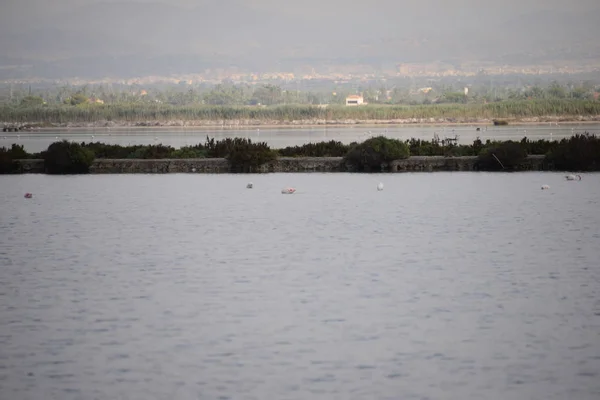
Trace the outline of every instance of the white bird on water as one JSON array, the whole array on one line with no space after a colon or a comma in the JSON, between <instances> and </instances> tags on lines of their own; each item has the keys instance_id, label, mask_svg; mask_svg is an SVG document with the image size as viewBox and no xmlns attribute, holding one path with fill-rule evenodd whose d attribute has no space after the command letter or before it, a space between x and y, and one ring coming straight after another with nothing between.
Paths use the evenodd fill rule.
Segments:
<instances>
[{"instance_id":1,"label":"white bird on water","mask_svg":"<svg viewBox=\"0 0 600 400\"><path fill-rule=\"evenodd\" d=\"M377 184L377 189L378 191L382 191L384 186L382 182L379 182L378 186Z\"/></svg>"},{"instance_id":2,"label":"white bird on water","mask_svg":"<svg viewBox=\"0 0 600 400\"><path fill-rule=\"evenodd\" d=\"M550 189L549 185L545 184L546 185L542 185L541 188L543 190L545 190Z\"/></svg>"},{"instance_id":3,"label":"white bird on water","mask_svg":"<svg viewBox=\"0 0 600 400\"><path fill-rule=\"evenodd\" d=\"M251 182L249 182L246 187L247 188L249 189L253 188L253 183Z\"/></svg>"},{"instance_id":4,"label":"white bird on water","mask_svg":"<svg viewBox=\"0 0 600 400\"><path fill-rule=\"evenodd\" d=\"M289 187L287 188L283 188L281 191L282 194L292 194L297 190L294 188Z\"/></svg>"},{"instance_id":5,"label":"white bird on water","mask_svg":"<svg viewBox=\"0 0 600 400\"><path fill-rule=\"evenodd\" d=\"M581 181L581 177L580 175L576 175L570 174L565 176L565 179L570 181L575 180Z\"/></svg>"}]
</instances>

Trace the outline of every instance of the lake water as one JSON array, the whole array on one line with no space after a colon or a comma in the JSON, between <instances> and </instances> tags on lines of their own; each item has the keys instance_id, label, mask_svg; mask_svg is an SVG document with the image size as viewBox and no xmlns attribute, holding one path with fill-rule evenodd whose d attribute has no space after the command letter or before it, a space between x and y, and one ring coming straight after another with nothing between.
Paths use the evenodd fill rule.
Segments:
<instances>
[{"instance_id":1,"label":"lake water","mask_svg":"<svg viewBox=\"0 0 600 400\"><path fill-rule=\"evenodd\" d=\"M440 139L457 137L460 144L471 144L476 138L496 140L520 140L525 136L533 140L544 139L559 139L587 131L591 133L600 133L600 124L548 124L528 125L490 126L481 125L437 126L420 125L380 126L360 126L328 128L324 127L290 128L211 129L189 128L143 128L51 129L37 132L3 133L0 137L0 146L9 147L13 142L23 145L28 152L37 152L45 150L52 142L63 139L80 142L101 142L124 145L156 144L160 143L170 145L176 148L183 146L204 143L207 136L219 139L230 137L243 137L266 142L273 148L300 145L310 142L317 142L335 140L345 143L360 142L374 135L383 135L404 140L412 138L431 140L436 133ZM476 131L476 127L480 127L481 131Z\"/></svg>"},{"instance_id":2,"label":"lake water","mask_svg":"<svg viewBox=\"0 0 600 400\"><path fill-rule=\"evenodd\" d=\"M458 173L201 175L190 174L54 176L38 175L0 176L0 399L300 399L482 399L599 400L600 390L600 174L584 174L582 181L565 181L562 174L550 173ZM298 188L294 195L281 195L280 189L288 185ZM382 192L375 190L379 180L386 186ZM23 199L24 192L33 192L33 199ZM255 189L244 188L252 180Z\"/></svg>"}]
</instances>

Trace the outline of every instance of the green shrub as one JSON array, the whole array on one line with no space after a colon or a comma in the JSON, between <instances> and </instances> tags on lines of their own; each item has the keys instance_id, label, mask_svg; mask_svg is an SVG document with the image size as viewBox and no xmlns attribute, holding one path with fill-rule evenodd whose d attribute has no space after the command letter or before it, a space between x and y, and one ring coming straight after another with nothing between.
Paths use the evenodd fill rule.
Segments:
<instances>
[{"instance_id":1,"label":"green shrub","mask_svg":"<svg viewBox=\"0 0 600 400\"><path fill-rule=\"evenodd\" d=\"M8 174L17 172L19 169L19 167L15 160L26 159L32 156L26 152L23 145L12 144L10 149L3 147L0 148L0 174Z\"/></svg>"},{"instance_id":2,"label":"green shrub","mask_svg":"<svg viewBox=\"0 0 600 400\"><path fill-rule=\"evenodd\" d=\"M443 144L437 141L432 140L430 141L412 138L405 141L409 148L411 156L446 156L450 157L465 156L472 156L478 154L475 150L475 141L473 146L471 145Z\"/></svg>"},{"instance_id":3,"label":"green shrub","mask_svg":"<svg viewBox=\"0 0 600 400\"><path fill-rule=\"evenodd\" d=\"M170 154L170 158L182 159L191 158L205 158L207 153L206 149L201 145L197 145L195 146L185 146L175 150Z\"/></svg>"},{"instance_id":4,"label":"green shrub","mask_svg":"<svg viewBox=\"0 0 600 400\"><path fill-rule=\"evenodd\" d=\"M478 170L488 171L507 170L514 170L524 161L527 156L526 150L520 143L512 141L506 141L508 142L492 143L483 149L480 153L476 162L475 167Z\"/></svg>"},{"instance_id":5,"label":"green shrub","mask_svg":"<svg viewBox=\"0 0 600 400\"><path fill-rule=\"evenodd\" d=\"M366 172L388 170L390 161L408 158L410 154L409 148L407 144L397 139L390 139L383 136L377 136L369 139L352 147L344 157L344 161L349 168L355 171Z\"/></svg>"},{"instance_id":6,"label":"green shrub","mask_svg":"<svg viewBox=\"0 0 600 400\"><path fill-rule=\"evenodd\" d=\"M291 146L276 150L280 156L287 157L344 157L350 149L350 148L357 143L346 145L339 141L332 140L328 142L309 143L299 146Z\"/></svg>"},{"instance_id":7,"label":"green shrub","mask_svg":"<svg viewBox=\"0 0 600 400\"><path fill-rule=\"evenodd\" d=\"M98 142L92 143L81 143L82 146L93 151L96 158L109 159L125 159L123 158L140 159L180 158L202 158L206 157L206 151L203 145L185 146L179 149L175 149L170 146L158 145L144 145L124 146L112 144L106 144Z\"/></svg>"},{"instance_id":8,"label":"green shrub","mask_svg":"<svg viewBox=\"0 0 600 400\"><path fill-rule=\"evenodd\" d=\"M415 156L442 156L444 153L444 149L438 142L430 141L419 139L412 138L406 141L406 143L409 147L410 155Z\"/></svg>"},{"instance_id":9,"label":"green shrub","mask_svg":"<svg viewBox=\"0 0 600 400\"><path fill-rule=\"evenodd\" d=\"M472 147L472 152L474 152L470 155L476 155L480 154L481 150L483 150L484 146L483 143L479 137L477 137L474 141Z\"/></svg>"},{"instance_id":10,"label":"green shrub","mask_svg":"<svg viewBox=\"0 0 600 400\"><path fill-rule=\"evenodd\" d=\"M94 152L96 158L109 159L120 159L131 158L130 155L139 149L146 146L139 145L129 146L123 146L115 144L109 144L98 142L94 142L90 143L81 143L81 146L90 150Z\"/></svg>"},{"instance_id":11,"label":"green shrub","mask_svg":"<svg viewBox=\"0 0 600 400\"><path fill-rule=\"evenodd\" d=\"M546 157L546 162L552 165L552 169L568 171L596 171L600 170L600 138L586 132L583 134L578 134L568 139L563 139L552 149L548 153Z\"/></svg>"},{"instance_id":12,"label":"green shrub","mask_svg":"<svg viewBox=\"0 0 600 400\"><path fill-rule=\"evenodd\" d=\"M159 159L170 158L170 156L175 150L173 147L160 144L154 145L141 146L137 148L130 154L129 154L128 158L139 159Z\"/></svg>"},{"instance_id":13,"label":"green shrub","mask_svg":"<svg viewBox=\"0 0 600 400\"><path fill-rule=\"evenodd\" d=\"M9 152L14 160L21 159L26 159L30 158L30 154L28 153L24 150L24 146L22 145L15 144L13 143Z\"/></svg>"},{"instance_id":14,"label":"green shrub","mask_svg":"<svg viewBox=\"0 0 600 400\"><path fill-rule=\"evenodd\" d=\"M47 151L43 153L45 169L48 174L75 174L88 173L91 165L95 157L93 152L77 143L74 143L63 140L64 141L52 143L48 148Z\"/></svg>"},{"instance_id":15,"label":"green shrub","mask_svg":"<svg viewBox=\"0 0 600 400\"><path fill-rule=\"evenodd\" d=\"M545 155L554 149L560 144L556 141L550 141L542 139L543 140L532 141L525 137L520 141L521 145L526 149L527 154L538 155Z\"/></svg>"},{"instance_id":16,"label":"green shrub","mask_svg":"<svg viewBox=\"0 0 600 400\"><path fill-rule=\"evenodd\" d=\"M251 139L241 138L227 138L220 141L216 141L207 137L205 146L208 157L225 158L229 161L230 172L256 172L260 166L277 158L277 153L271 149L266 142L252 143Z\"/></svg>"},{"instance_id":17,"label":"green shrub","mask_svg":"<svg viewBox=\"0 0 600 400\"><path fill-rule=\"evenodd\" d=\"M450 145L445 148L444 156L449 157L454 157L473 156L477 154L474 147L470 145Z\"/></svg>"}]
</instances>

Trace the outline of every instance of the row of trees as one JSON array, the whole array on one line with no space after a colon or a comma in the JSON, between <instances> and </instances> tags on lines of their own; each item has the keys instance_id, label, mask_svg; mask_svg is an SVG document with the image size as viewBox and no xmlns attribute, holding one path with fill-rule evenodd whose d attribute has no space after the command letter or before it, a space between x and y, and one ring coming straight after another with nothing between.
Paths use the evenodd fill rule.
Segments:
<instances>
[{"instance_id":1,"label":"row of trees","mask_svg":"<svg viewBox=\"0 0 600 400\"><path fill-rule=\"evenodd\" d=\"M488 141L484 144L479 138L470 145L442 145L437 142L412 139L405 141L378 136L359 143L344 144L337 141L313 143L276 150L272 149L264 142L254 143L250 139L238 138L229 138L218 141L207 137L205 143L176 149L163 145L131 146L108 145L101 143L80 143L62 141L51 144L47 150L37 154L28 154L20 145L13 145L10 149L0 148L0 173L18 172L19 166L15 160L29 158L43 158L47 173L60 174L87 173L95 158L132 159L195 158L224 158L228 160L231 172L258 172L261 166L281 156L294 157L343 157L345 168L350 171L368 172L388 170L391 161L407 158L411 155L442 156L479 156L475 167L479 170L518 170L528 154L544 155L548 169L590 171L600 171L600 138L586 133L558 141L531 141L524 137L520 142L510 141Z\"/></svg>"},{"instance_id":2,"label":"row of trees","mask_svg":"<svg viewBox=\"0 0 600 400\"><path fill-rule=\"evenodd\" d=\"M373 104L405 104L409 105L439 103L485 103L511 100L540 99L558 99L597 100L597 88L589 82L576 85L554 82L546 86L534 85L509 86L481 85L469 88L468 94L463 93L466 83L444 84L432 82L421 84L429 87L422 87L415 83L402 86L383 82L360 83L351 88L346 85L338 87L329 85L321 88L309 88L291 85L259 84L261 85L235 84L230 82L213 85L186 85L162 89L158 88L126 87L115 89L102 86L62 87L12 95L5 104L15 107L31 107L45 104L50 105L65 104L75 106L88 103L92 100L100 100L106 104L142 104L157 103L181 106L186 105L213 105L230 106L253 105L316 104L344 104L347 95L361 93L366 102Z\"/></svg>"}]
</instances>

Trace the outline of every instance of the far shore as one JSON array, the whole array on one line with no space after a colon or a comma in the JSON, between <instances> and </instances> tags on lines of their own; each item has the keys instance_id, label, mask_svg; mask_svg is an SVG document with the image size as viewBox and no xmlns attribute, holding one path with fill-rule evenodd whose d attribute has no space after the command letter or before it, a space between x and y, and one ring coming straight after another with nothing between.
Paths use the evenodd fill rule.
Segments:
<instances>
[{"instance_id":1,"label":"far shore","mask_svg":"<svg viewBox=\"0 0 600 400\"><path fill-rule=\"evenodd\" d=\"M460 120L456 119L426 118L418 119L413 118L409 119L379 120L359 120L351 119L330 121L313 119L288 121L266 120L182 120L160 121L110 121L102 120L91 122L74 122L56 123L34 122L0 122L1 127L19 127L24 131L50 131L58 129L68 129L72 128L81 129L117 128L138 129L182 128L235 130L252 128L273 129L314 128L350 128L358 126L365 127L420 126L472 126L477 127L494 126L494 119L474 119ZM504 119L508 124L499 126L506 127L513 125L581 125L600 124L600 115L594 116L561 117L557 116L533 117L518 119Z\"/></svg>"}]
</instances>

